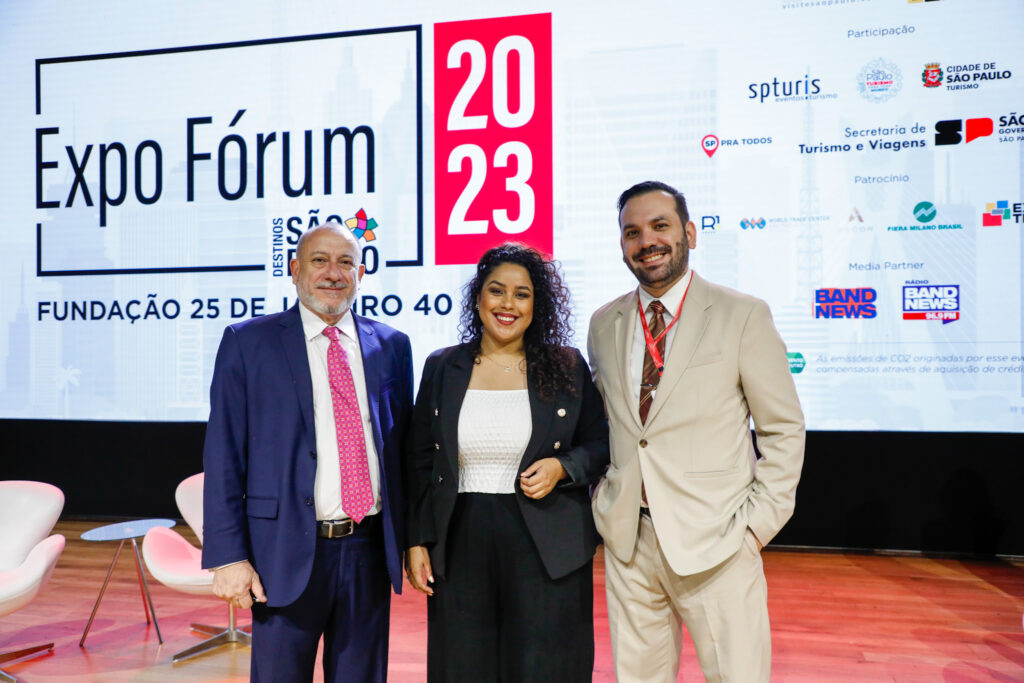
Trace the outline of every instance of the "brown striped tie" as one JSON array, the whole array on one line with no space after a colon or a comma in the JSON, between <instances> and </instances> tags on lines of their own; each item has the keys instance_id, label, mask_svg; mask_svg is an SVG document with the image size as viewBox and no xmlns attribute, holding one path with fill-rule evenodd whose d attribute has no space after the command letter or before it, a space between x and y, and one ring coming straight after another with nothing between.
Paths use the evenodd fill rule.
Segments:
<instances>
[{"instance_id":1,"label":"brown striped tie","mask_svg":"<svg viewBox=\"0 0 1024 683\"><path fill-rule=\"evenodd\" d=\"M649 350L645 345L645 350L639 404L639 414L641 422L645 424L653 398L654 392L657 388L660 379L660 375ZM654 315L649 324L649 330L652 338L657 339L666 328L663 314L666 309L659 300L653 300L648 307L648 311ZM661 337L656 346L663 363L665 358L665 347L666 337Z\"/></svg>"}]
</instances>

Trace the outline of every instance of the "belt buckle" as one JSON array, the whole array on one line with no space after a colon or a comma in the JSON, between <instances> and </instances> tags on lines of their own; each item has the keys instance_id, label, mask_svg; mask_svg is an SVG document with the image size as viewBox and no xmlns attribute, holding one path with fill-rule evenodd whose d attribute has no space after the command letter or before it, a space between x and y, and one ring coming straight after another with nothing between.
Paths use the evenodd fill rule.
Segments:
<instances>
[{"instance_id":1,"label":"belt buckle","mask_svg":"<svg viewBox=\"0 0 1024 683\"><path fill-rule=\"evenodd\" d=\"M338 521L331 520L324 523L327 527L327 534L326 538L331 539L344 537L350 535L354 532L355 526L353 519ZM341 531L335 531L339 529Z\"/></svg>"}]
</instances>

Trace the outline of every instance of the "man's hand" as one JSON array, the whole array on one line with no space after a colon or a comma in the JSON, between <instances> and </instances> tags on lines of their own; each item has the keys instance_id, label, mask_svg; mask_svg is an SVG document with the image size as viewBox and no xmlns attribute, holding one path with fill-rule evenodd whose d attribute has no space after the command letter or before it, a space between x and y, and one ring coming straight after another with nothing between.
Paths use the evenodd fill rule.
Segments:
<instances>
[{"instance_id":1,"label":"man's hand","mask_svg":"<svg viewBox=\"0 0 1024 683\"><path fill-rule=\"evenodd\" d=\"M267 599L259 577L252 565L247 560L215 570L213 585L213 594L238 608L247 609L253 605L253 595L257 602L265 603Z\"/></svg>"},{"instance_id":2,"label":"man's hand","mask_svg":"<svg viewBox=\"0 0 1024 683\"><path fill-rule=\"evenodd\" d=\"M559 459L552 457L538 460L528 467L520 476L520 482L521 488L526 496L538 500L543 498L551 492L560 480L568 476Z\"/></svg>"},{"instance_id":3,"label":"man's hand","mask_svg":"<svg viewBox=\"0 0 1024 683\"><path fill-rule=\"evenodd\" d=\"M413 588L430 596L434 595L434 590L429 584L434 582L429 554L425 546L420 545L410 547L406 553L406 566L407 576Z\"/></svg>"}]
</instances>

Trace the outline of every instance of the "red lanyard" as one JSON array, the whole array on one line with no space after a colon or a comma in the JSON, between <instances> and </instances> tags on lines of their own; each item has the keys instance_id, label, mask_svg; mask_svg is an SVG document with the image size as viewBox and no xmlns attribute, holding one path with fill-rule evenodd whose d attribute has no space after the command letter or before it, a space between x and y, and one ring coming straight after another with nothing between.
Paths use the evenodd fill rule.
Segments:
<instances>
[{"instance_id":1,"label":"red lanyard","mask_svg":"<svg viewBox=\"0 0 1024 683\"><path fill-rule=\"evenodd\" d=\"M689 287L692 282L692 276L687 285L675 315L673 319L659 335L656 339L651 334L644 309L643 308L638 294L638 307L646 345L653 361L659 372L659 378L662 374L664 369L664 362L658 350L657 345L666 335L679 319L682 307L687 295Z\"/></svg>"}]
</instances>

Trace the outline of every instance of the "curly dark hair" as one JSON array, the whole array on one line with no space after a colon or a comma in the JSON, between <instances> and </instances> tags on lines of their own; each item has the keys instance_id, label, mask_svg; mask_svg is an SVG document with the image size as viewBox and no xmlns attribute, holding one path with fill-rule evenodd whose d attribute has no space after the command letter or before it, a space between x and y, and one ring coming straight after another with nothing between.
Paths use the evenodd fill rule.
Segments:
<instances>
[{"instance_id":1,"label":"curly dark hair","mask_svg":"<svg viewBox=\"0 0 1024 683\"><path fill-rule=\"evenodd\" d=\"M507 242L488 250L480 257L474 277L463 288L463 303L459 326L460 340L469 345L478 363L483 324L475 305L489 276L501 264L516 264L525 268L532 282L534 298L532 320L524 335L524 345L528 376L544 400L550 400L562 389L576 395L573 373L576 363L576 356L570 345L573 333L570 319L571 315L569 290L562 280L557 263L546 259L536 250L520 243Z\"/></svg>"}]
</instances>

